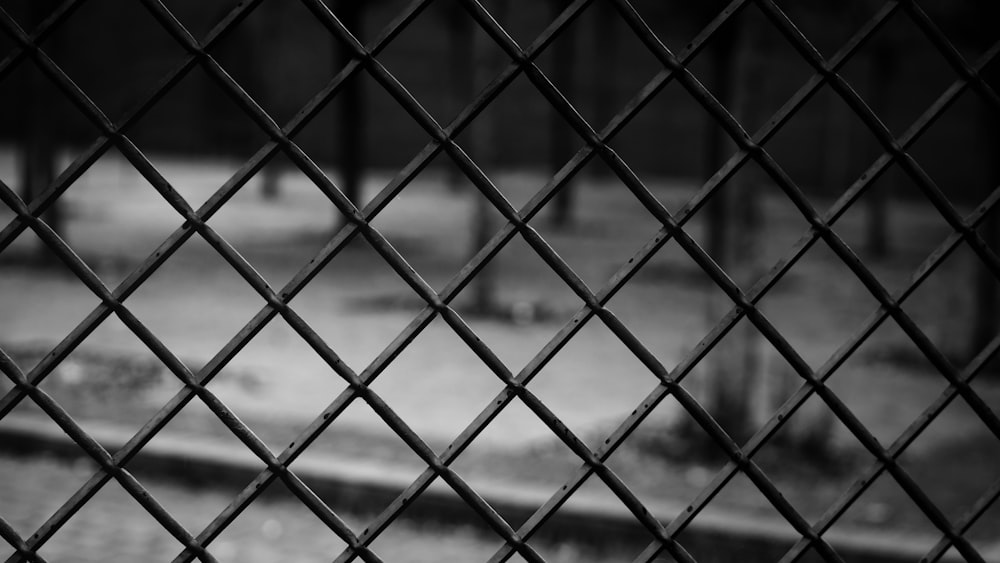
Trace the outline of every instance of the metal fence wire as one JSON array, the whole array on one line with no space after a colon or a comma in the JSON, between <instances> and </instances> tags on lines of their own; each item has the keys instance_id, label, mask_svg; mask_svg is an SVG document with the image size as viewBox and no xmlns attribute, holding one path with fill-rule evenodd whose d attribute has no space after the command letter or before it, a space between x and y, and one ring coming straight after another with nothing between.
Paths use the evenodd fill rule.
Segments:
<instances>
[{"instance_id":1,"label":"metal fence wire","mask_svg":"<svg viewBox=\"0 0 1000 563\"><path fill-rule=\"evenodd\" d=\"M994 482L963 520L949 520L898 462L901 452L957 397L966 402L994 436L1000 437L1000 419L969 384L1000 345L997 338L963 370L955 367L899 305L961 244L969 246L995 276L1000 277L1000 259L976 230L1000 198L996 190L968 216L962 217L907 149L964 91L971 89L994 110L1000 110L1000 98L979 73L1000 51L998 42L970 64L916 1L887 1L831 58L825 58L773 0L733 0L678 54L667 48L628 0L606 0L663 68L600 130L587 121L535 63L563 30L597 0L572 0L529 46L521 47L479 0L460 0L467 14L506 54L510 61L450 124L438 123L379 60L380 53L434 1L412 0L370 44L363 44L322 0L300 1L351 54L351 60L286 125L275 122L208 51L262 2L242 0L199 42L160 0L142 0L143 6L186 52L185 58L135 110L116 123L45 53L44 42L85 0L67 0L30 32L0 8L0 25L17 46L0 64L0 80L30 59L101 134L45 191L29 202L1 183L0 197L17 215L0 233L0 250L30 228L100 300L100 304L27 374L1 349L0 370L15 386L0 399L0 418L26 399L35 402L101 468L30 537L24 538L0 517L0 534L16 551L12 560L43 561L38 550L112 478L184 546L176 561L213 560L210 543L275 480L281 481L348 546L336 560L381 561L369 545L437 478L454 490L505 542L491 560L503 562L516 554L528 561L544 561L528 540L592 475L603 482L649 532L649 546L636 560L649 561L665 555L682 562L695 560L677 538L735 474L744 473L801 537L783 559L793 562L812 550L827 561L843 561L823 536L878 476L888 472L939 531L941 540L924 559L932 562L954 547L967 561L984 561L964 534L1000 496L1000 480ZM183 78L198 66L220 85L270 139L197 210L190 206L126 134ZM181 216L184 222L118 286L110 289L41 217L106 151L115 147ZM110 315L117 316L184 385L118 452L108 452L38 385ZM192 236L202 237L267 303L200 371L193 372L131 312L124 302ZM206 386L269 321L280 315L348 386L287 448L276 455ZM203 530L194 535L183 527L127 470L128 463L191 400L203 402L267 467ZM281 289L273 289L207 221L277 154L283 154L323 192L347 220L321 251ZM367 74L426 132L429 142L374 199L360 210L292 139L353 76ZM433 290L372 224L373 219L440 153L446 153L506 221L441 292ZM397 338L361 373L351 370L289 303L336 256L360 235L426 305ZM428 467L361 533L353 530L297 476L291 465L354 400L366 402ZM370 386L433 319L441 317L506 386L443 453L435 453ZM519 373L513 373L476 335L451 302L514 237L521 237L584 304ZM659 230L594 293L533 227L531 221L589 160L601 159L659 223ZM657 93L671 82L678 83L739 147L678 212L670 213L607 142ZM601 322L659 379L656 385L595 451L587 446L532 391L530 383L540 370L588 322ZM523 74L586 144L520 209L515 209L456 139L513 80ZM517 530L450 466L474 440L514 399L522 402L580 458L579 469ZM605 305L653 255L673 239L732 301L730 311L675 368L667 369ZM784 258L745 292L684 230L715 192L749 162L757 163L810 225ZM813 74L758 131L747 131L687 67L735 15L754 4L811 68ZM809 366L757 306L761 299L817 241L827 244L878 302L878 308L818 371ZM889 448L883 447L826 383L833 373L888 318L897 323L950 385ZM660 402L674 397L730 460L686 510L661 523L606 462ZM899 292L892 295L831 227L891 164L902 168L953 229ZM876 460L817 522L808 522L781 494L752 458L814 393ZM801 377L801 386L747 443L737 444L681 384L696 366L743 317L750 321ZM880 145L881 153L824 214L818 211L763 146L822 87L830 87L854 111ZM901 136L895 136L838 72L885 23L894 17L910 18L955 71L957 79Z\"/></svg>"}]
</instances>

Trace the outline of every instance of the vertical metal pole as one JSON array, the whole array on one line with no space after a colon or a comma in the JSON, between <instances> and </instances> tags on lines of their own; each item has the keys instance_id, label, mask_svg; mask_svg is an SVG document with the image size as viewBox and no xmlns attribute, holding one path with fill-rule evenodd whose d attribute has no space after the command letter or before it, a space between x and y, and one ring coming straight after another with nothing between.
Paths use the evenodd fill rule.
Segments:
<instances>
[{"instance_id":1,"label":"vertical metal pole","mask_svg":"<svg viewBox=\"0 0 1000 563\"><path fill-rule=\"evenodd\" d=\"M553 45L555 64L553 75L554 82L560 86L566 99L573 99L575 90L576 37L571 28L563 32L563 36L558 38ZM567 124L562 116L553 109L550 113L550 170L555 174L573 155L572 131L567 128ZM552 204L552 224L558 228L565 228L571 225L573 218L572 213L575 190L571 183L566 183L556 195ZM553 19L557 18L566 3L565 0L553 0L551 3Z\"/></svg>"},{"instance_id":2,"label":"vertical metal pole","mask_svg":"<svg viewBox=\"0 0 1000 563\"><path fill-rule=\"evenodd\" d=\"M363 83L355 76L348 80L339 94L337 103L339 127L337 128L341 177L341 190L356 205L360 205L361 185L366 158L365 143L365 107L362 89ZM355 35L363 24L363 12L365 3L354 0L342 0L337 3L337 16ZM346 47L335 44L334 58L337 71L351 61L352 57Z\"/></svg>"}]
</instances>

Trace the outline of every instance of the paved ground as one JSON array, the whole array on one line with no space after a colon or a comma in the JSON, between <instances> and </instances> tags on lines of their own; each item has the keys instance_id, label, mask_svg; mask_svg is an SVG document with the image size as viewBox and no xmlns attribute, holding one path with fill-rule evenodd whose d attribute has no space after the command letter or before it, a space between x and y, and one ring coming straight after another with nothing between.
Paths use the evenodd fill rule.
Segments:
<instances>
[{"instance_id":1,"label":"paved ground","mask_svg":"<svg viewBox=\"0 0 1000 563\"><path fill-rule=\"evenodd\" d=\"M180 545L115 481L108 482L37 551L49 562L170 562L181 550ZM296 562L329 561L342 552L346 545L294 498L264 495L259 498L207 546L211 555L221 562ZM94 465L85 461L69 462L48 457L18 458L0 455L0 514L24 539L46 521L94 473ZM491 532L470 527L476 517L469 512L469 520L449 521L444 525L418 520L399 520L382 533L371 546L383 561L412 562L466 562L487 560L502 544ZM680 541L699 560L708 563L730 560L737 553L747 561L771 561L793 544L795 533L784 524L739 516L728 510L710 509L699 518L699 533L685 532ZM165 482L140 474L139 480L156 500L186 529L197 535L231 500L236 492L231 483L216 483L212 489ZM856 528L851 534L843 530L824 535L847 561L890 562L916 560L936 542L936 537L901 535L885 530ZM576 563L632 561L639 549L616 546L588 547L593 538L566 531L579 541L575 543L550 543L531 539L531 546L551 563ZM990 540L974 542L986 561L1000 562L1000 544ZM340 512L347 525L357 532L366 526L366 517ZM12 548L0 541L0 560L15 561ZM601 520L588 523L591 535L609 524ZM942 561L955 562L964 560L952 548ZM582 504L595 502L609 509L599 498L591 497ZM510 561L524 561L515 555ZM621 512L613 509L604 516Z\"/></svg>"},{"instance_id":2,"label":"paved ground","mask_svg":"<svg viewBox=\"0 0 1000 563\"><path fill-rule=\"evenodd\" d=\"M113 481L107 484L40 549L39 553L50 562L83 563L129 563L170 561L182 551L180 544L147 513L125 490ZM261 498L241 514L210 546L209 551L221 562L256 563L330 561L340 554L346 545L304 506L291 500ZM0 514L24 537L29 536L93 474L93 468L87 463L70 464L45 458L27 460L0 456ZM371 546L383 560L413 563L486 561L501 544L499 540L459 527L446 529L397 521ZM196 534L227 506L236 491L194 489L152 481L143 483L155 498L189 531ZM596 559L572 546L543 546L537 547L547 559L557 562L607 561L607 553ZM364 528L364 519L355 515L341 515L358 532ZM0 540L0 560L7 559L14 551Z\"/></svg>"},{"instance_id":3,"label":"paved ground","mask_svg":"<svg viewBox=\"0 0 1000 563\"><path fill-rule=\"evenodd\" d=\"M180 552L178 542L161 527L116 482L110 482L41 549L40 553L50 561L168 561ZM295 551L287 552L288 560L306 561L332 559L331 555L343 548L343 543L308 512L289 503L274 503L249 511L241 516L210 551L222 561L281 561L275 549L279 544ZM1 459L0 464L0 498L4 499L3 514L20 533L28 535L41 524L93 474L89 464L70 465L44 460ZM203 528L228 502L227 494L215 491L194 491L151 484L152 492L189 531Z\"/></svg>"}]
</instances>

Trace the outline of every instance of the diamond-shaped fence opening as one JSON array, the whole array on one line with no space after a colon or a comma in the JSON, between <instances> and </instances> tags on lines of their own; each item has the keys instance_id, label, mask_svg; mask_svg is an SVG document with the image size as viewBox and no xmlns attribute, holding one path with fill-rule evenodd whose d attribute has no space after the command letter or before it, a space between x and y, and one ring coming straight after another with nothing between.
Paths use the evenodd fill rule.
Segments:
<instances>
[{"instance_id":1,"label":"diamond-shaped fence opening","mask_svg":"<svg viewBox=\"0 0 1000 563\"><path fill-rule=\"evenodd\" d=\"M1000 439L998 228L1000 121L995 4L903 0L848 2L842 10L804 1L787 12L773 0L692 3L583 0L247 1L204 7L160 0L21 1L0 6L0 97L4 104L0 182L0 532L9 561L108 560L595 560L998 560L995 457ZM69 479L73 491L45 484ZM48 453L27 463L13 456Z\"/></svg>"}]
</instances>

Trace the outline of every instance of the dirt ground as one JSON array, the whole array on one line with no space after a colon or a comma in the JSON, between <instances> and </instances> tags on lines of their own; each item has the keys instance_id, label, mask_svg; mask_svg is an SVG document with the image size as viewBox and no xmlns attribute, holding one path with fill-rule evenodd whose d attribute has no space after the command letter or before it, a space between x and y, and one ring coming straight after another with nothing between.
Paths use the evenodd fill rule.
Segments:
<instances>
[{"instance_id":1,"label":"dirt ground","mask_svg":"<svg viewBox=\"0 0 1000 563\"><path fill-rule=\"evenodd\" d=\"M265 303L213 249L195 236L124 303L169 349L197 373ZM362 373L420 310L419 299L365 242L358 240L340 254L290 304L352 369ZM440 318L435 320L380 374L372 387L412 429L437 448L446 445L491 402L504 385ZM248 424L290 429L285 433L262 432L278 450L343 390L345 385L284 321L276 317L208 386ZM136 172L109 154L64 195L69 218L66 240L112 289L183 221ZM540 372L528 387L572 430L594 447L656 387L658 381L607 328L594 318ZM327 242L336 219L331 204L298 173L286 172L278 199L264 200L254 180L208 222L278 289ZM874 299L830 250L818 243L761 304L762 310L809 364L818 369L877 307ZM830 379L830 386L883 445L889 445L948 385L890 320ZM98 306L98 299L61 266L37 269L26 260L39 241L26 232L0 255L0 343L26 370ZM667 368L675 366L710 328L705 306L708 293L720 294L675 243L670 243L607 305ZM463 314L477 334L516 375L583 304L520 238L497 256L498 299L518 313L514 321ZM408 187L373 223L431 286L440 291L470 257L471 185L454 192L431 170ZM657 223L619 183L586 179L577 184L577 226L560 232L549 225L543 212L532 224L595 293L657 230ZM950 354L960 350L975 304L968 288L972 252L959 251L904 306L930 338ZM867 263L892 292L948 233L946 223L928 206L909 201L893 203L893 257ZM959 398L914 443L907 454L921 460L962 437L986 477L1000 470L1000 444ZM41 386L66 390L85 382L92 356L149 359L153 355L116 317L110 317ZM551 431L516 400L477 439L474 449L520 452L549 447ZM164 175L196 207L236 169L234 163L154 160ZM760 261L774 264L806 230L806 223L776 190L765 195L768 241ZM128 409L128 420L145 421L182 385L157 367L136 402L103 404L104 417ZM390 436L389 428L366 406L356 401L332 427ZM541 186L540 174L498 174L498 185L517 208ZM694 192L693 184L650 179L651 190L674 212ZM863 212L852 209L834 229L855 249L863 248ZM973 386L995 411L1000 404L1000 385L995 375L978 378ZM648 425L679 417L677 404L667 399ZM854 437L839 425L834 438L843 451L860 450ZM364 188L371 198L390 178L372 174ZM95 408L71 405L85 426ZM0 163L0 178L13 178L10 158ZM694 220L687 230L702 242L701 224ZM0 224L6 225L13 216L0 205ZM984 491L990 482L978 482L966 488ZM468 290L456 299L461 314ZM832 202L816 201L822 211ZM938 483L946 491L958 485ZM31 410L22 404L13 413Z\"/></svg>"}]
</instances>

